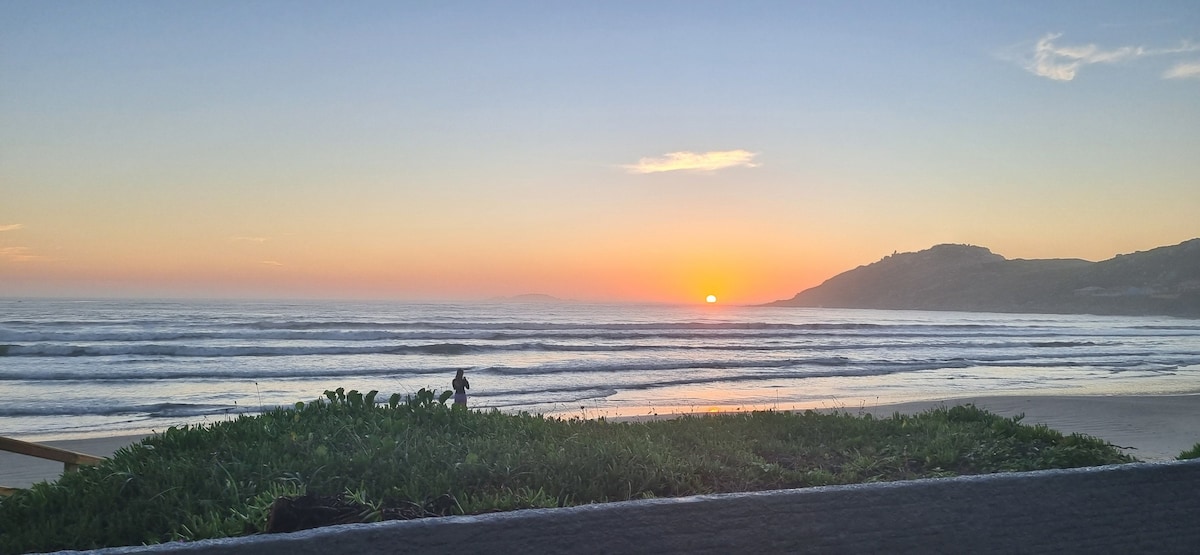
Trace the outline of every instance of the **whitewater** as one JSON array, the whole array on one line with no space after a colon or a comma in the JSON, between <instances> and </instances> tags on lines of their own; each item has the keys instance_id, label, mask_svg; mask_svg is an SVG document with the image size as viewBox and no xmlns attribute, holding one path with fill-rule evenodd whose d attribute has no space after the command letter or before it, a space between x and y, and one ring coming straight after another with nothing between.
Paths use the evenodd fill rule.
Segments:
<instances>
[{"instance_id":1,"label":"whitewater","mask_svg":"<svg viewBox=\"0 0 1200 555\"><path fill-rule=\"evenodd\" d=\"M0 435L42 440L160 431L174 425L210 423L321 397L324 390L340 388L409 395L422 388L446 390L458 368L471 380L470 407L587 418L758 409L853 409L894 402L967 398L982 395L1120 395L1200 392L1200 319L747 307L560 303L427 303L300 301L295 302L0 299Z\"/></svg>"}]
</instances>

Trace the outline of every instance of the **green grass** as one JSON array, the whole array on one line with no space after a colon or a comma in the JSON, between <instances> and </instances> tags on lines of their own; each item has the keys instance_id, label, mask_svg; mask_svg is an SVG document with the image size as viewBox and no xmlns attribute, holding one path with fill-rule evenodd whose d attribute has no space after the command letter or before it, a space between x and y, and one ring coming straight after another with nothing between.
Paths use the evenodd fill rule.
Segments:
<instances>
[{"instance_id":1,"label":"green grass","mask_svg":"<svg viewBox=\"0 0 1200 555\"><path fill-rule=\"evenodd\" d=\"M1195 459L1200 458L1200 443L1197 443L1190 449L1182 452L1176 459L1181 460Z\"/></svg>"},{"instance_id":2,"label":"green grass","mask_svg":"<svg viewBox=\"0 0 1200 555\"><path fill-rule=\"evenodd\" d=\"M376 406L373 392L366 395L338 390L320 401L202 427L173 428L120 451L100 465L65 475L56 483L40 483L0 502L0 553L91 548L242 535L262 531L271 502L278 496L308 493L347 496L375 508L366 518L378 518L381 508L416 504L444 515L722 492L748 491L1132 462L1132 458L1102 440L1080 435L1066 436L1042 426L1029 426L967 405L887 418L824 413L753 412L644 422L615 422L469 411L445 406L446 397L424 390L410 398Z\"/></svg>"}]
</instances>

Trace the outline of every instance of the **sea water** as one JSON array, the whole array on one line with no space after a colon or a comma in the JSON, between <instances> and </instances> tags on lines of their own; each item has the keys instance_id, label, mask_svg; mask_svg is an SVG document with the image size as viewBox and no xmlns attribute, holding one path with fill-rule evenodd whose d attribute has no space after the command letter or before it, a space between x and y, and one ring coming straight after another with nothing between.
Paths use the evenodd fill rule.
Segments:
<instances>
[{"instance_id":1,"label":"sea water","mask_svg":"<svg viewBox=\"0 0 1200 555\"><path fill-rule=\"evenodd\" d=\"M258 302L2 299L0 309L0 435L42 440L162 430L172 425L209 423L322 397L324 390L340 388L408 395L422 388L445 390L459 368L470 381L470 407L590 418L723 410L829 408L851 410L864 405L1002 394L1151 394L1200 392L1200 319L747 307L552 303L419 304L379 302Z\"/></svg>"}]
</instances>

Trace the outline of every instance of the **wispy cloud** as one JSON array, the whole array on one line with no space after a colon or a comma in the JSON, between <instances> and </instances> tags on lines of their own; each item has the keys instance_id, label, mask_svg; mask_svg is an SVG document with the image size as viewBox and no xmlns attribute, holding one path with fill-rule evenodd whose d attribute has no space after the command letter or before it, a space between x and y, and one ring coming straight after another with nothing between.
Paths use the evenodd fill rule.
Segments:
<instances>
[{"instance_id":1,"label":"wispy cloud","mask_svg":"<svg viewBox=\"0 0 1200 555\"><path fill-rule=\"evenodd\" d=\"M1163 74L1163 77L1167 79L1200 79L1200 61L1194 62L1182 62L1178 63Z\"/></svg>"},{"instance_id":2,"label":"wispy cloud","mask_svg":"<svg viewBox=\"0 0 1200 555\"><path fill-rule=\"evenodd\" d=\"M1149 48L1142 46L1125 46L1108 49L1092 44L1070 46L1057 44L1055 41L1061 37L1062 33L1050 33L1037 40L1032 57L1025 62L1025 68L1033 74L1058 81L1072 81L1082 68L1089 65L1119 63L1146 57L1179 54L1200 51L1200 46L1186 41L1181 42L1179 46L1170 48Z\"/></svg>"},{"instance_id":3,"label":"wispy cloud","mask_svg":"<svg viewBox=\"0 0 1200 555\"><path fill-rule=\"evenodd\" d=\"M668 153L658 158L642 158L635 164L622 166L631 173L644 174L686 170L703 171L714 171L732 167L756 167L760 164L752 162L758 154L744 150L714 151L699 153L685 151Z\"/></svg>"},{"instance_id":4,"label":"wispy cloud","mask_svg":"<svg viewBox=\"0 0 1200 555\"><path fill-rule=\"evenodd\" d=\"M0 232L12 231L15 230L22 229L25 225L17 223L19 224L0 224Z\"/></svg>"},{"instance_id":5,"label":"wispy cloud","mask_svg":"<svg viewBox=\"0 0 1200 555\"><path fill-rule=\"evenodd\" d=\"M29 247L17 246L15 247L0 247L0 260L4 260L16 263L27 262L41 260L47 260L47 257L35 254Z\"/></svg>"},{"instance_id":6,"label":"wispy cloud","mask_svg":"<svg viewBox=\"0 0 1200 555\"><path fill-rule=\"evenodd\" d=\"M239 242L245 242L262 243L271 239L267 237L249 236L234 236L229 238L230 241Z\"/></svg>"},{"instance_id":7,"label":"wispy cloud","mask_svg":"<svg viewBox=\"0 0 1200 555\"><path fill-rule=\"evenodd\" d=\"M272 260L265 260L260 262L260 264L268 266L277 267L283 266L284 265L280 262Z\"/></svg>"}]
</instances>

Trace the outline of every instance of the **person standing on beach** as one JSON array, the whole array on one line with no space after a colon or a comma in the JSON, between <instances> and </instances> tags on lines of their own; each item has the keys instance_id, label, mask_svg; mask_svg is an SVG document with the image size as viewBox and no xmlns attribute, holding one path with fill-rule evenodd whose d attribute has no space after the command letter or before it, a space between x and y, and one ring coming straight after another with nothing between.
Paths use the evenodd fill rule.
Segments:
<instances>
[{"instance_id":1,"label":"person standing on beach","mask_svg":"<svg viewBox=\"0 0 1200 555\"><path fill-rule=\"evenodd\" d=\"M463 369L458 369L456 377L452 380L452 385L454 392L454 405L461 405L465 408L467 401L467 396L466 389L470 388L468 380L465 378Z\"/></svg>"}]
</instances>

